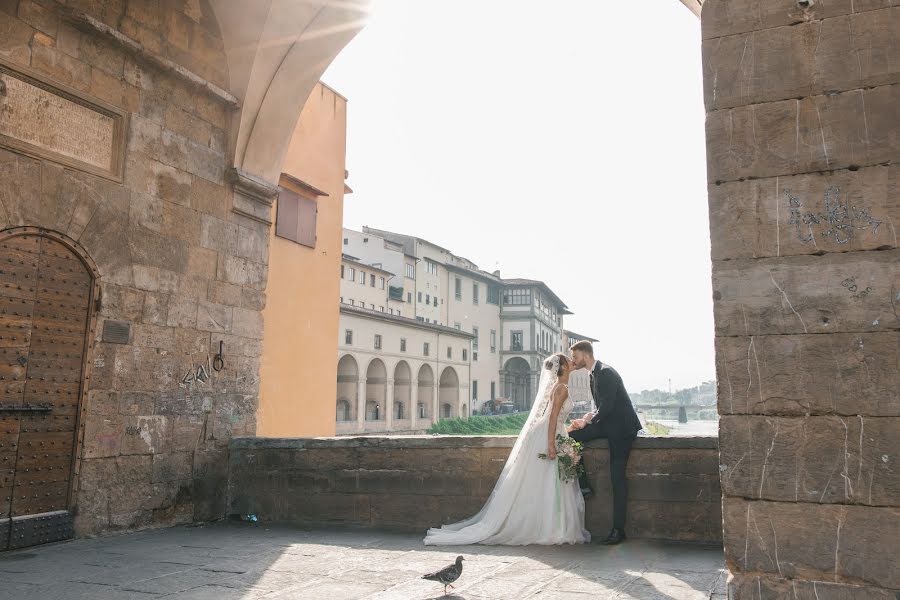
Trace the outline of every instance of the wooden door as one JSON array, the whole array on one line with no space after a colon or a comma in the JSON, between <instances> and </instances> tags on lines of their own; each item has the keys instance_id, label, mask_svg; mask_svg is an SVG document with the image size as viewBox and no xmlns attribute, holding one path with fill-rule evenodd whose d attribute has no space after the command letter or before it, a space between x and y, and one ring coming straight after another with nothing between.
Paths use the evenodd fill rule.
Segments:
<instances>
[{"instance_id":1,"label":"wooden door","mask_svg":"<svg viewBox=\"0 0 900 600\"><path fill-rule=\"evenodd\" d=\"M0 550L6 537L9 549L71 537L71 516L68 511L77 437L77 429L94 277L91 272L71 250L59 240L36 234L22 234L0 240L0 405L0 522Z\"/></svg>"}]
</instances>

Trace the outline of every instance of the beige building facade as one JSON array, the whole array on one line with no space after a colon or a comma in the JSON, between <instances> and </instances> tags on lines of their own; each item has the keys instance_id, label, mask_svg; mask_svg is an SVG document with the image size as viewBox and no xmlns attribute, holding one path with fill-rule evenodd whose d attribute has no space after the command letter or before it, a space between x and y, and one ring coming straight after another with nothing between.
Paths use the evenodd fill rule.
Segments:
<instances>
[{"instance_id":1,"label":"beige building facade","mask_svg":"<svg viewBox=\"0 0 900 600\"><path fill-rule=\"evenodd\" d=\"M570 313L564 302L543 282L527 279L503 279L499 272L489 273L479 269L475 263L427 240L393 232L366 227L362 231L344 230L344 251L364 264L396 270L388 281L389 293L404 302L405 315L419 322L465 333L471 336L467 409L469 414L506 410L526 410L530 407L540 375L542 359L547 355L567 348L562 326L564 315Z\"/></svg>"},{"instance_id":2,"label":"beige building facade","mask_svg":"<svg viewBox=\"0 0 900 600\"><path fill-rule=\"evenodd\" d=\"M335 422L337 434L422 431L441 418L467 417L470 413L469 390L471 341L472 336L457 330L379 311L342 304L340 308L340 326L338 350L337 394Z\"/></svg>"}]
</instances>

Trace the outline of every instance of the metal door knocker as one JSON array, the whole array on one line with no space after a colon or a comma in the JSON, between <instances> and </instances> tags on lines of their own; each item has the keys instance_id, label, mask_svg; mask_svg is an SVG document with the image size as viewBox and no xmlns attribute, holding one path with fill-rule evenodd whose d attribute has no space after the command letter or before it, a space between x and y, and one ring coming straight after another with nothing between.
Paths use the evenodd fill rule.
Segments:
<instances>
[{"instance_id":1,"label":"metal door knocker","mask_svg":"<svg viewBox=\"0 0 900 600\"><path fill-rule=\"evenodd\" d=\"M219 352L214 357L212 365L214 370L218 372L223 370L225 365L223 355L223 341L220 340L219 348Z\"/></svg>"}]
</instances>

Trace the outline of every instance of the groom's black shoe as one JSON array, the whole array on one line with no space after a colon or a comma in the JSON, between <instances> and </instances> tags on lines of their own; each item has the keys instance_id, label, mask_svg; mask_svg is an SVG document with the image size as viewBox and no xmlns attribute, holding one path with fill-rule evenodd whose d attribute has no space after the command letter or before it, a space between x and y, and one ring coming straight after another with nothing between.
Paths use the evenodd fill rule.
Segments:
<instances>
[{"instance_id":1,"label":"groom's black shoe","mask_svg":"<svg viewBox=\"0 0 900 600\"><path fill-rule=\"evenodd\" d=\"M603 545L615 545L619 544L626 539L626 535L624 530L614 529L611 530L606 538L599 542Z\"/></svg>"}]
</instances>

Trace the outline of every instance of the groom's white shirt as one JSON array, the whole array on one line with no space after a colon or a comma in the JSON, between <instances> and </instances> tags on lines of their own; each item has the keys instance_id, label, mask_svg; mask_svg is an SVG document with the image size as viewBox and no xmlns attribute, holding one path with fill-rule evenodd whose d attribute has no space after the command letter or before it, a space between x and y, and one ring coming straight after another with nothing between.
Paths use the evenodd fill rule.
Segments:
<instances>
[{"instance_id":1,"label":"groom's white shirt","mask_svg":"<svg viewBox=\"0 0 900 600\"><path fill-rule=\"evenodd\" d=\"M597 399L593 397L593 387L592 385L590 391L593 402L593 405L595 410L591 413L591 417L588 421L592 421L596 414L598 410ZM592 375L599 361L595 359L588 370L589 374Z\"/></svg>"}]
</instances>

